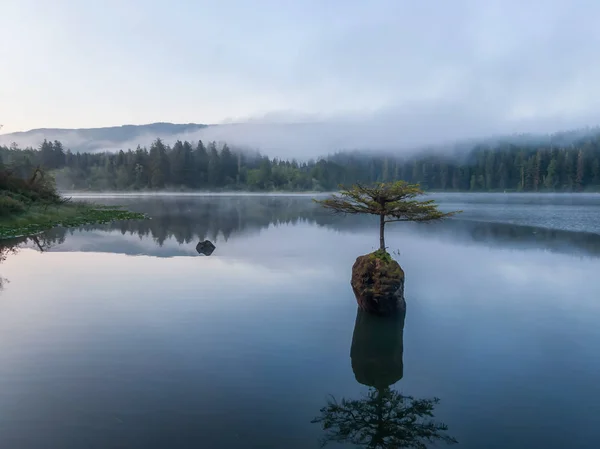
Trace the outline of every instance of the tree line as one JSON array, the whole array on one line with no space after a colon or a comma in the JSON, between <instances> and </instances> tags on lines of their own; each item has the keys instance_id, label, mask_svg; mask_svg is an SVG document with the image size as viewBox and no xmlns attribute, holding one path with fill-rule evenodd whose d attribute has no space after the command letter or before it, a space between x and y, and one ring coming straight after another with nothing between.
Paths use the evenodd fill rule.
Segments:
<instances>
[{"instance_id":1,"label":"tree line","mask_svg":"<svg viewBox=\"0 0 600 449\"><path fill-rule=\"evenodd\" d=\"M399 180L420 184L425 190L482 191L600 191L600 133L571 142L536 142L480 144L460 153L422 151L412 156L351 151L343 151L320 159L301 162L267 157L230 148L226 143L177 141L171 147L158 138L148 148L139 146L134 150L98 153L75 153L65 148L60 141L44 141L38 149L0 146L0 163L9 164L26 179L38 165L51 171L60 189L77 190L153 190L166 189L199 190L302 191L327 191L358 182L366 184Z\"/></svg>"}]
</instances>

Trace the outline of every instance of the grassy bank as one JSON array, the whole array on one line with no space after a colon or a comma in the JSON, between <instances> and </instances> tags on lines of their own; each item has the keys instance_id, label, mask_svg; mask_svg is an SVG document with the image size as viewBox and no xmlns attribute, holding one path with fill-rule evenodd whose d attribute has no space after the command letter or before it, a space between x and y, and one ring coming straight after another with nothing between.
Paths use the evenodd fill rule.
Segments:
<instances>
[{"instance_id":1,"label":"grassy bank","mask_svg":"<svg viewBox=\"0 0 600 449\"><path fill-rule=\"evenodd\" d=\"M120 220L142 219L147 218L142 214L130 212L116 207L109 207L86 203L74 203L52 204L48 205L40 204L34 204L21 213L0 217L0 239L31 235L58 226L71 227L95 223L105 223Z\"/></svg>"},{"instance_id":2,"label":"grassy bank","mask_svg":"<svg viewBox=\"0 0 600 449\"><path fill-rule=\"evenodd\" d=\"M117 207L109 207L83 202L73 202L66 198L61 197L56 191L53 179L46 176L42 170L38 168L28 178L18 174L14 168L0 167L0 239L30 235L59 226L70 227L96 223L105 223L118 220L142 219L147 218L142 214L129 212Z\"/></svg>"}]
</instances>

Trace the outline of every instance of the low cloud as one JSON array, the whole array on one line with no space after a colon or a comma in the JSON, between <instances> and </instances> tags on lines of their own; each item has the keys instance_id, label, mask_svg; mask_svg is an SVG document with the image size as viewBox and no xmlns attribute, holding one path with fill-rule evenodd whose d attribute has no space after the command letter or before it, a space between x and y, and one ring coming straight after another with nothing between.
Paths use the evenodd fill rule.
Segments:
<instances>
[{"instance_id":1,"label":"low cloud","mask_svg":"<svg viewBox=\"0 0 600 449\"><path fill-rule=\"evenodd\" d=\"M188 9L180 16L174 7L142 4L135 12L145 15L144 25L136 29L136 46L131 47L131 14L118 14L123 5L57 5L34 17L36 25L2 56L8 66L21 67L34 57L38 63L26 71L5 71L0 89L5 88L2 106L12 115L12 129L54 120L54 124L88 126L109 121L147 123L154 121L202 121L196 117L208 117L221 125L179 134L157 134L140 129L137 135L116 139L83 130L46 131L0 136L0 143L38 146L44 138L62 140L67 147L78 150L117 150L149 145L157 136L172 144L176 139L228 141L231 145L256 149L271 156L306 159L345 149L358 149L400 152L462 140L526 133L540 134L600 125L600 61L597 57L600 33L596 18L600 12L600 4L587 0L477 1L473 0L404 2L393 0L369 2L321 2L309 0L281 8L250 8L232 0L227 7L219 2L199 6L199 15ZM11 20L6 20L7 33L19 33L29 18L28 11L15 2ZM158 36L155 31L166 23L179 23L178 32ZM54 76L45 69L61 63L71 69ZM107 20L116 25L109 37L103 31ZM86 29L75 32L70 23L87 23ZM197 16L203 16L203 33L197 33ZM105 55L111 55L112 64L107 64ZM222 28L226 16L229 29Z\"/></svg>"},{"instance_id":2,"label":"low cloud","mask_svg":"<svg viewBox=\"0 0 600 449\"><path fill-rule=\"evenodd\" d=\"M226 142L231 146L255 150L272 157L306 159L324 156L342 150L380 151L398 153L417 151L425 147L438 147L469 139L480 139L526 133L543 134L595 125L599 122L592 116L572 116L567 119L559 116L537 117L532 119L522 118L512 118L482 104L469 107L451 102L422 102L399 108L387 108L375 112L325 116L312 116L308 114L274 113L237 123L224 123L189 132L174 134L165 133L161 134L148 133L143 126L138 128L138 134L126 141L104 138L101 130L37 130L24 133L0 135L0 144L9 145L14 141L22 147L38 147L44 139L62 141L65 147L80 151L113 151L135 149L138 145L149 146L154 139L159 138L172 145L176 140Z\"/></svg>"}]
</instances>

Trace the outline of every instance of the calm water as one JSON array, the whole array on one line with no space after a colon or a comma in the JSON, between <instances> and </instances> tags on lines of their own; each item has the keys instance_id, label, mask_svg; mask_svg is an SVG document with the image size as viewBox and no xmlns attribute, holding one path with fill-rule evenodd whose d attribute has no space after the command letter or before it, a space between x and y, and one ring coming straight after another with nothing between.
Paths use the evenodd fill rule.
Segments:
<instances>
[{"instance_id":1,"label":"calm water","mask_svg":"<svg viewBox=\"0 0 600 449\"><path fill-rule=\"evenodd\" d=\"M433 225L398 224L389 226L387 243L406 272L407 314L403 320L381 322L359 314L348 280L355 257L374 249L378 242L377 228L370 218L333 216L314 206L309 197L123 197L102 200L149 213L153 220L55 231L4 250L0 299L0 448L152 448L314 448L337 435L310 421L322 416L334 420L355 436L362 431L369 446L344 442L330 447L392 447L376 443L383 429L401 431L385 408L392 404L410 412L411 400L439 398L432 420L448 425L446 434L457 439L459 448L597 448L600 435L600 196L470 195L437 195L444 209L464 209L460 218ZM196 253L196 244L207 237L217 248L209 258ZM341 407L326 408L333 397Z\"/></svg>"}]
</instances>

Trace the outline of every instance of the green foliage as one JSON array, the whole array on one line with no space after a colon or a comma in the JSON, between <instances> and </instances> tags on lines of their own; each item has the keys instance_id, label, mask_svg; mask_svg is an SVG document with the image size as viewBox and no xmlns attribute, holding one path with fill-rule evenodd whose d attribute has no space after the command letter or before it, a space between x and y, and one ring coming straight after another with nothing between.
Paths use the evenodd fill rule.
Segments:
<instances>
[{"instance_id":1,"label":"green foliage","mask_svg":"<svg viewBox=\"0 0 600 449\"><path fill-rule=\"evenodd\" d=\"M2 194L0 197L0 216L4 217L20 213L25 211L26 207L25 203L14 198L6 194Z\"/></svg>"},{"instance_id":2,"label":"green foliage","mask_svg":"<svg viewBox=\"0 0 600 449\"><path fill-rule=\"evenodd\" d=\"M59 201L60 197L57 193L54 186L54 179L39 167L29 173L24 177L20 175L22 168L13 166L9 167L5 166L0 166L0 191L3 195L7 195L25 204L33 202L44 202L51 203Z\"/></svg>"},{"instance_id":3,"label":"green foliage","mask_svg":"<svg viewBox=\"0 0 600 449\"><path fill-rule=\"evenodd\" d=\"M356 214L372 214L384 217L385 222L406 221L427 221L438 220L456 214L457 212L444 213L438 210L434 200L418 200L414 198L425 194L418 184L409 184L403 181L388 183L379 183L369 187L357 183L350 188L342 189L339 194L333 195L329 199L315 201L324 207L339 213Z\"/></svg>"},{"instance_id":4,"label":"green foliage","mask_svg":"<svg viewBox=\"0 0 600 449\"><path fill-rule=\"evenodd\" d=\"M339 193L324 200L313 200L336 213L353 214L371 214L380 216L380 246L379 251L386 253L384 230L386 223L403 221L426 222L440 220L451 216L461 211L447 212L441 212L433 200L419 200L414 198L425 194L418 184L409 184L403 181L386 183L378 183L371 187L367 187L360 184L356 184L349 188L343 189Z\"/></svg>"},{"instance_id":5,"label":"green foliage","mask_svg":"<svg viewBox=\"0 0 600 449\"><path fill-rule=\"evenodd\" d=\"M104 223L115 220L125 220L145 217L144 215L131 213L117 208L109 208L81 203L71 203L69 199L62 198L56 191L54 178L46 173L46 171L38 166L30 172L25 172L24 168L29 168L29 157L21 160L21 165L13 162L9 167L0 163L0 239L17 236L30 235L60 225L68 227L89 223ZM59 149L58 154L63 155L62 146L57 142L51 144L45 141L39 154L50 160L55 147ZM113 169L108 166L108 173Z\"/></svg>"}]
</instances>

